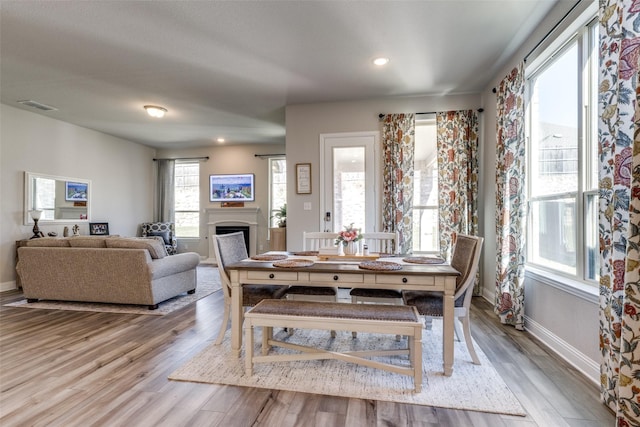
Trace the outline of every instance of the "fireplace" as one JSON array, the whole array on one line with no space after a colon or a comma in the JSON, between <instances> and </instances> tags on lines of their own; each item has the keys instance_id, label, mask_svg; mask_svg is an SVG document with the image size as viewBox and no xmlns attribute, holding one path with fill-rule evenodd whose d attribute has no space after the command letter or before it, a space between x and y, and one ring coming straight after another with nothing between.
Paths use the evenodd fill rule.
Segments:
<instances>
[{"instance_id":1,"label":"fireplace","mask_svg":"<svg viewBox=\"0 0 640 427\"><path fill-rule=\"evenodd\" d=\"M247 245L249 256L256 255L258 246L258 235L257 231L259 208L241 207L227 207L223 208L212 208L206 209L209 245L209 259L215 262L215 256L213 248L213 235L218 234L218 229L235 229L232 231L243 231L245 234L245 241Z\"/></svg>"}]
</instances>

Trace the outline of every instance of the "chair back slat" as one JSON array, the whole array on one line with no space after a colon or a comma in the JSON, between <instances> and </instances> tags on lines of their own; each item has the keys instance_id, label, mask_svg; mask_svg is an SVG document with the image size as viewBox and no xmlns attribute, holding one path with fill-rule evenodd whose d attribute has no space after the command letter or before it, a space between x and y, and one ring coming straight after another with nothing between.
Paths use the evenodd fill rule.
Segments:
<instances>
[{"instance_id":1,"label":"chair back slat","mask_svg":"<svg viewBox=\"0 0 640 427\"><path fill-rule=\"evenodd\" d=\"M398 246L399 237L398 232L370 232L366 233L363 233L363 244L366 244L370 253L380 253L395 254L399 253L399 244Z\"/></svg>"}]
</instances>

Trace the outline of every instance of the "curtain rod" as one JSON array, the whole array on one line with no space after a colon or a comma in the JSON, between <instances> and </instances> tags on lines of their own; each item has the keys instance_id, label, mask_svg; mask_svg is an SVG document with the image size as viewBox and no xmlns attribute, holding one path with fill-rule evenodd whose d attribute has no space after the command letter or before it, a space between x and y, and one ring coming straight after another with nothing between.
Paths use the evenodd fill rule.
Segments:
<instances>
[{"instance_id":1,"label":"curtain rod","mask_svg":"<svg viewBox=\"0 0 640 427\"><path fill-rule=\"evenodd\" d=\"M420 115L432 114L436 114L439 112L419 112L413 114ZM481 113L485 110L482 108L478 108L477 111ZM379 116L380 119L384 117L386 115L382 113L380 113Z\"/></svg>"},{"instance_id":2,"label":"curtain rod","mask_svg":"<svg viewBox=\"0 0 640 427\"><path fill-rule=\"evenodd\" d=\"M531 54L550 37L553 32L557 29L582 1L583 0L578 0L571 8L545 35L529 52L524 58L525 63Z\"/></svg>"},{"instance_id":3,"label":"curtain rod","mask_svg":"<svg viewBox=\"0 0 640 427\"><path fill-rule=\"evenodd\" d=\"M179 161L186 160L197 160L204 161L209 160L209 156L202 156L204 157L200 157L180 158L153 158L153 161L164 160L181 160Z\"/></svg>"},{"instance_id":4,"label":"curtain rod","mask_svg":"<svg viewBox=\"0 0 640 427\"><path fill-rule=\"evenodd\" d=\"M286 155L283 153L279 153L277 154L254 154L254 157L266 158L271 157L281 157Z\"/></svg>"}]
</instances>

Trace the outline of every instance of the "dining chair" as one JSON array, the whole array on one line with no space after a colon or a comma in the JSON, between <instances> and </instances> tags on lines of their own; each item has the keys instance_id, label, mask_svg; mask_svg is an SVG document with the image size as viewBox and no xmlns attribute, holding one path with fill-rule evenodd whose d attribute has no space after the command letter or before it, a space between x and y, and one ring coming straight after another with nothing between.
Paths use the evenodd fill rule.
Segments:
<instances>
[{"instance_id":1,"label":"dining chair","mask_svg":"<svg viewBox=\"0 0 640 427\"><path fill-rule=\"evenodd\" d=\"M330 302L338 302L338 291L337 287L325 287L311 286L295 285L288 288L286 298L290 300ZM338 237L338 233L326 232L303 232L303 251L318 250L323 247L331 246L335 246L335 241ZM335 337L336 333L332 329L331 336ZM289 328L290 335L294 331Z\"/></svg>"},{"instance_id":2,"label":"dining chair","mask_svg":"<svg viewBox=\"0 0 640 427\"><path fill-rule=\"evenodd\" d=\"M338 237L338 233L330 232L303 232L303 251L316 251L324 247L332 247L336 246L336 240Z\"/></svg>"},{"instance_id":3,"label":"dining chair","mask_svg":"<svg viewBox=\"0 0 640 427\"><path fill-rule=\"evenodd\" d=\"M355 288L350 291L351 303L370 303L383 304L402 305L404 304L401 291L388 289ZM399 240L398 232L370 232L368 233L363 233L363 245L367 245L369 253L374 254L397 254L399 251L398 239ZM357 331L352 332L353 339L357 337ZM401 337L395 337L399 340Z\"/></svg>"},{"instance_id":4,"label":"dining chair","mask_svg":"<svg viewBox=\"0 0 640 427\"><path fill-rule=\"evenodd\" d=\"M479 237L459 234L456 241L450 265L462 274L457 277L454 308L454 330L459 341L463 334L465 342L474 364L481 364L474 348L470 333L470 322L469 309L472 297L472 291L470 290L475 282L480 260L483 238ZM432 317L443 317L443 297L441 293L425 291L402 291L404 304L416 306L419 313L425 317L425 328L430 330ZM459 328L462 323L462 330Z\"/></svg>"},{"instance_id":5,"label":"dining chair","mask_svg":"<svg viewBox=\"0 0 640 427\"><path fill-rule=\"evenodd\" d=\"M222 284L224 299L224 308L223 321L215 343L218 346L222 341L229 323L229 319L231 314L231 284L229 276L226 270L226 266L242 260L248 257L243 231L220 235L214 235L213 247ZM243 299L242 303L243 307L250 307L254 306L264 299L278 299L283 298L286 294L288 286L270 285L247 285L243 287Z\"/></svg>"}]
</instances>

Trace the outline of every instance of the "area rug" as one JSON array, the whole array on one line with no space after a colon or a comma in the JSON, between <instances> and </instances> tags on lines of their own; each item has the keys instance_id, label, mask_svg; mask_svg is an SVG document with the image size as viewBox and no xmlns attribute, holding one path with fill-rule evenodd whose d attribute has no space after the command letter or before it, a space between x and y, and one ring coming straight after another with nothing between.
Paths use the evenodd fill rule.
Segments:
<instances>
[{"instance_id":1,"label":"area rug","mask_svg":"<svg viewBox=\"0 0 640 427\"><path fill-rule=\"evenodd\" d=\"M412 377L335 360L317 360L254 364L254 376L246 377L244 366L244 352L241 359L233 357L230 350L230 330L221 345L212 344L169 376L171 380L234 385L301 392L440 407L456 409L525 416L526 412L482 351L476 346L481 365L474 365L464 343L455 341L454 373L448 378L442 372L442 320L434 320L432 329L423 335L423 385L421 393L414 393ZM296 330L289 339L284 331L276 331L276 338L303 345L309 345L330 350L351 350L405 346L405 342L397 343L394 336L358 333L357 339L351 339L351 332L337 331L337 338L331 339L328 331L312 330ZM260 332L256 331L256 354L260 354ZM285 353L290 351L274 347L273 351ZM402 363L403 358L395 357L393 364ZM391 359L381 357L376 360L387 361Z\"/></svg>"},{"instance_id":2,"label":"area rug","mask_svg":"<svg viewBox=\"0 0 640 427\"><path fill-rule=\"evenodd\" d=\"M103 312L136 314L153 315L165 315L188 305L221 289L221 283L219 273L216 266L208 265L199 265L197 268L197 282L196 291L193 295L185 293L172 298L160 303L158 309L154 310L149 310L146 306L118 304L74 302L41 300L33 303L29 303L24 299L13 303L5 304L4 306L24 308L31 308L57 310Z\"/></svg>"}]
</instances>

